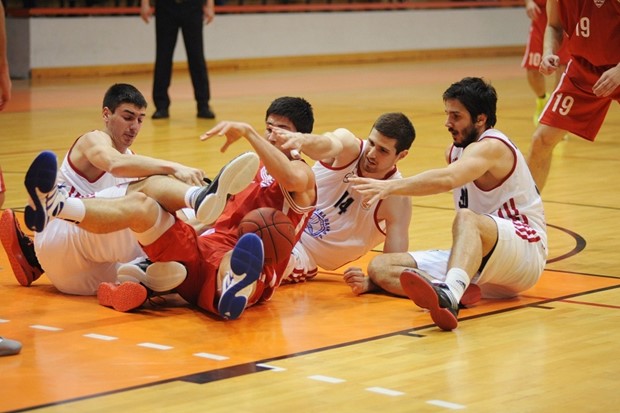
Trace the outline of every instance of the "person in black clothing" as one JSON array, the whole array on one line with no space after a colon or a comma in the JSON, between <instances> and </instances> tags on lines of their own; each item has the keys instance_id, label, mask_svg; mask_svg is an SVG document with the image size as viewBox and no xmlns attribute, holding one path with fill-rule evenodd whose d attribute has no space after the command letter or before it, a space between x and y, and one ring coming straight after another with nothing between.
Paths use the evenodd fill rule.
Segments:
<instances>
[{"instance_id":1,"label":"person in black clothing","mask_svg":"<svg viewBox=\"0 0 620 413\"><path fill-rule=\"evenodd\" d=\"M210 92L208 75L203 46L203 20L207 25L214 19L214 0L155 0L156 25L156 57L153 84L153 99L156 109L151 118L160 119L168 118L170 101L168 90L171 82L173 62L173 55L176 44L179 28L182 33L195 97L197 104L197 118L214 119L215 115L209 106ZM141 0L141 17L148 24L152 14L149 0Z\"/></svg>"}]
</instances>

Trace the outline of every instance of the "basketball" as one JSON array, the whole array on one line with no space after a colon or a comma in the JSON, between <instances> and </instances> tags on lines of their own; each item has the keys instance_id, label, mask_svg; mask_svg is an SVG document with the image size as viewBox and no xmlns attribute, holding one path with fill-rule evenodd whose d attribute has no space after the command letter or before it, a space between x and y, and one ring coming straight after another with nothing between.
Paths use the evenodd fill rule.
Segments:
<instances>
[{"instance_id":1,"label":"basketball","mask_svg":"<svg viewBox=\"0 0 620 413\"><path fill-rule=\"evenodd\" d=\"M267 264L276 265L288 259L292 251L295 241L295 230L290 220L282 211L268 207L262 207L254 210L245 215L239 225L239 236L248 233L254 233L260 237L263 241L265 262Z\"/></svg>"}]
</instances>

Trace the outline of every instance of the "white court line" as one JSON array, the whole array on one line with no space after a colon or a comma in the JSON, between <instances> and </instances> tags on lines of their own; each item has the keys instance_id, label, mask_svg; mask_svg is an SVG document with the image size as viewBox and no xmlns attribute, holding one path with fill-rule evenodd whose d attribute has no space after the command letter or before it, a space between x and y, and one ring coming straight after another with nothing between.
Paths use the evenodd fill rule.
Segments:
<instances>
[{"instance_id":1,"label":"white court line","mask_svg":"<svg viewBox=\"0 0 620 413\"><path fill-rule=\"evenodd\" d=\"M0 319L0 323L7 323L11 320L2 319Z\"/></svg>"},{"instance_id":2,"label":"white court line","mask_svg":"<svg viewBox=\"0 0 620 413\"><path fill-rule=\"evenodd\" d=\"M329 383L333 383L333 384L345 382L345 380L321 375L315 375L311 376L308 376L309 379L326 382Z\"/></svg>"},{"instance_id":3,"label":"white court line","mask_svg":"<svg viewBox=\"0 0 620 413\"><path fill-rule=\"evenodd\" d=\"M30 327L34 329L44 330L49 331L60 331L64 329L56 327L41 325L31 325Z\"/></svg>"},{"instance_id":4,"label":"white court line","mask_svg":"<svg viewBox=\"0 0 620 413\"><path fill-rule=\"evenodd\" d=\"M141 347L156 349L161 350L169 350L173 348L172 346L160 345L161 344L151 343L141 343L137 345Z\"/></svg>"},{"instance_id":5,"label":"white court line","mask_svg":"<svg viewBox=\"0 0 620 413\"><path fill-rule=\"evenodd\" d=\"M466 406L454 403L444 401L440 400L430 400L426 402L426 403L437 406L455 410L464 409L466 408Z\"/></svg>"},{"instance_id":6,"label":"white court line","mask_svg":"<svg viewBox=\"0 0 620 413\"><path fill-rule=\"evenodd\" d=\"M229 357L225 356L218 355L209 353L201 352L199 353L195 353L193 354L194 356L204 358L211 359L219 361L221 361L229 359Z\"/></svg>"},{"instance_id":7,"label":"white court line","mask_svg":"<svg viewBox=\"0 0 620 413\"><path fill-rule=\"evenodd\" d=\"M380 387L370 387L365 389L368 391L389 396L400 396L405 394L405 393L398 391L393 390Z\"/></svg>"},{"instance_id":8,"label":"white court line","mask_svg":"<svg viewBox=\"0 0 620 413\"><path fill-rule=\"evenodd\" d=\"M270 369L272 371L277 372L286 371L286 369L284 368L279 367L266 364L262 363L260 363L256 365L259 367Z\"/></svg>"},{"instance_id":9,"label":"white court line","mask_svg":"<svg viewBox=\"0 0 620 413\"><path fill-rule=\"evenodd\" d=\"M111 341L116 340L119 338L117 337L104 335L92 333L88 333L90 334L84 334L84 337L96 339L106 341Z\"/></svg>"}]
</instances>

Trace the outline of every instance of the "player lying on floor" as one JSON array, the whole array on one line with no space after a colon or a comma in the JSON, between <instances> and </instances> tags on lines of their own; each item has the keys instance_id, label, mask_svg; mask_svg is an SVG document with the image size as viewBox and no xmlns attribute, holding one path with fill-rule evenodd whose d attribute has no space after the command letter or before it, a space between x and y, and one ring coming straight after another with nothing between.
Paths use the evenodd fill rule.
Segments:
<instances>
[{"instance_id":1,"label":"player lying on floor","mask_svg":"<svg viewBox=\"0 0 620 413\"><path fill-rule=\"evenodd\" d=\"M130 84L118 83L109 87L103 97L101 111L103 128L90 130L74 139L60 166L57 183L64 184L70 197L87 197L107 188L153 175L169 175L192 186L205 187L204 174L202 170L166 160L136 154L130 149L139 137L148 102L139 90ZM34 242L22 232L14 212L7 208L0 217L0 239L6 252L15 278L22 286L29 286L40 277L45 270L47 277L56 288L63 293L81 295L94 295L100 282L116 280L118 264L145 256L137 242L123 243L108 242L103 235L94 240L78 228L60 220L53 222L44 232L35 234Z\"/></svg>"},{"instance_id":2,"label":"player lying on floor","mask_svg":"<svg viewBox=\"0 0 620 413\"><path fill-rule=\"evenodd\" d=\"M157 181L152 187L158 189L158 195L141 193L134 183L128 185L125 196L111 199L101 198L86 199L66 198L55 186L55 156L50 153L42 153L33 163L27 174L34 179L26 181L31 203L25 215L27 225L37 231L43 230L50 220L56 218L74 221L77 226L91 232L102 233L129 228L153 262L175 261L184 264L188 274L174 290L189 303L227 319L237 319L249 305L270 299L279 284L287 262L276 265L264 264L262 239L252 233L238 237L238 223L248 212L261 207L269 207L282 210L294 225L298 239L316 203L315 179L310 168L304 161L291 159L289 151L281 151L281 142L271 132L272 126L310 133L313 122L312 108L304 99L287 97L274 100L268 111L266 136L261 136L248 124L236 122L221 122L201 138L208 139L217 135L224 135L227 141L221 150L243 137L247 139L261 159L261 164L251 183L243 190L227 200L222 213L215 221L212 228L199 236L190 225L178 219L166 209L165 198L171 196L170 190ZM119 285L103 282L98 291L99 302L121 311L127 311L141 306L147 297L147 290L141 283L125 282ZM144 181L147 185L163 177L151 177Z\"/></svg>"}]
</instances>

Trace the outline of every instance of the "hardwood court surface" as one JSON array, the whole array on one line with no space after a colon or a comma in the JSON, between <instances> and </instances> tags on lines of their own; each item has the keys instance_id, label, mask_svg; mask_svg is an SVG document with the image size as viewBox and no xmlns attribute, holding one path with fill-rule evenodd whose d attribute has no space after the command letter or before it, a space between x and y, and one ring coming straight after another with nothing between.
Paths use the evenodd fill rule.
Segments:
<instances>
[{"instance_id":1,"label":"hardwood court surface","mask_svg":"<svg viewBox=\"0 0 620 413\"><path fill-rule=\"evenodd\" d=\"M239 321L225 322L188 307L175 295L127 315L97 305L96 298L61 295L44 276L27 289L16 284L4 253L0 253L0 335L22 341L21 355L0 358L0 411L170 412L303 412L442 412L465 409L476 412L593 412L618 410L620 283L617 224L620 219L620 192L615 178L620 170L620 111L613 105L595 144L570 136L555 151L551 175L543 195L549 227L550 260L540 283L514 300L484 301L462 312L458 330L448 333L438 330L426 314L408 300L377 294L353 296L338 272L322 272L313 282L280 288L271 302L247 310ZM273 98L284 95L304 96L315 106L315 133L346 127L364 138L379 113L400 110L411 117L418 133L410 155L398 165L406 176L443 164L443 151L451 140L445 129L441 95L450 83L470 74L490 79L499 92L498 126L525 152L532 132L534 100L517 57L390 63L212 73L212 105L220 120L243 120L262 130L265 110ZM4 207L23 209L26 197L22 178L31 160L43 149L52 149L61 157L79 134L102 126L100 108L104 90L114 82L133 82L150 99L150 75L107 78L15 81L13 101L0 117L2 140L0 160L9 189ZM146 120L133 149L139 153L177 160L214 174L232 157L250 147L239 142L220 155L222 138L200 143L197 137L216 122L196 119L190 80L184 72L173 77L171 120ZM450 243L450 227L453 214L451 194L412 199L414 216L409 231L411 249L446 248ZM364 266L374 252L355 263Z\"/></svg>"}]
</instances>

